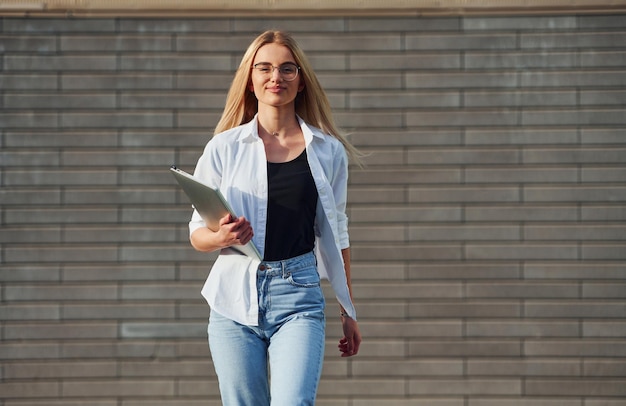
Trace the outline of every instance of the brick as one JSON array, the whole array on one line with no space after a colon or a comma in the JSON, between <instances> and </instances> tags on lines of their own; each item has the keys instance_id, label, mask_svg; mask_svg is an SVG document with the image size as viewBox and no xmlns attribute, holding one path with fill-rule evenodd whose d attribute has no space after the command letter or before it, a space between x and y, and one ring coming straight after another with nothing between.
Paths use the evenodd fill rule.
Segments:
<instances>
[{"instance_id":1,"label":"brick","mask_svg":"<svg viewBox=\"0 0 626 406\"><path fill-rule=\"evenodd\" d=\"M521 273L517 264L513 263L494 264L486 262L482 263L463 262L459 263L442 264L438 263L426 264L410 264L408 271L408 279L439 279L444 280L451 279L455 280L496 279L518 279Z\"/></svg>"},{"instance_id":2,"label":"brick","mask_svg":"<svg viewBox=\"0 0 626 406\"><path fill-rule=\"evenodd\" d=\"M618 167L612 168L583 168L581 172L581 181L586 183L601 182L620 182L626 179L626 168Z\"/></svg>"},{"instance_id":3,"label":"brick","mask_svg":"<svg viewBox=\"0 0 626 406\"><path fill-rule=\"evenodd\" d=\"M140 265L126 264L118 265L114 267L103 265L90 264L88 265L75 265L67 264L63 270L63 279L66 283L84 281L91 282L116 281L145 281L176 280L176 271L171 265L165 264Z\"/></svg>"},{"instance_id":4,"label":"brick","mask_svg":"<svg viewBox=\"0 0 626 406\"><path fill-rule=\"evenodd\" d=\"M461 186L454 188L439 187L437 188L425 188L411 187L409 190L409 201L415 203L434 203L483 202L515 202L519 201L519 192L518 188L512 187L482 187Z\"/></svg>"},{"instance_id":5,"label":"brick","mask_svg":"<svg viewBox=\"0 0 626 406\"><path fill-rule=\"evenodd\" d=\"M530 129L517 128L481 129L477 130L472 128L466 130L465 140L468 145L525 145L566 144L577 144L579 137L577 131L570 129L563 129L559 128L549 129L544 128Z\"/></svg>"},{"instance_id":6,"label":"brick","mask_svg":"<svg viewBox=\"0 0 626 406\"><path fill-rule=\"evenodd\" d=\"M520 155L518 149L505 149L459 148L422 148L416 149L412 148L408 150L408 164L433 165L441 164L445 165L460 164L501 164L505 163L510 164L518 163L520 160Z\"/></svg>"},{"instance_id":7,"label":"brick","mask_svg":"<svg viewBox=\"0 0 626 406\"><path fill-rule=\"evenodd\" d=\"M32 185L45 186L78 185L105 185L116 184L117 180L117 174L113 171L75 171L65 170L45 170L11 171L6 173L6 184L10 186L34 186Z\"/></svg>"},{"instance_id":8,"label":"brick","mask_svg":"<svg viewBox=\"0 0 626 406\"><path fill-rule=\"evenodd\" d=\"M501 110L496 114L478 109L465 109L461 110L444 112L438 111L418 111L405 114L405 122L410 126L505 126L516 125L520 119L520 114L512 110Z\"/></svg>"},{"instance_id":9,"label":"brick","mask_svg":"<svg viewBox=\"0 0 626 406\"><path fill-rule=\"evenodd\" d=\"M356 73L348 75L344 73L321 73L317 75L324 89L328 91L339 90L353 90L357 89L362 91L367 90L378 90L401 89L403 85L402 77L396 73L385 73Z\"/></svg>"},{"instance_id":10,"label":"brick","mask_svg":"<svg viewBox=\"0 0 626 406\"><path fill-rule=\"evenodd\" d=\"M399 146L434 145L461 145L461 132L457 130L408 130L404 131L390 130L386 130L384 136L381 136L380 131L373 131L366 129L362 129L357 133L350 137L351 142L360 148L374 146L386 146L384 147Z\"/></svg>"},{"instance_id":11,"label":"brick","mask_svg":"<svg viewBox=\"0 0 626 406\"><path fill-rule=\"evenodd\" d=\"M530 71L520 73L520 85L525 88L542 87L585 87L608 86L624 86L626 80L622 72L604 71L600 75L598 71L558 71L554 72L550 71Z\"/></svg>"},{"instance_id":12,"label":"brick","mask_svg":"<svg viewBox=\"0 0 626 406\"><path fill-rule=\"evenodd\" d=\"M157 55L144 55L140 54L136 55L129 54L125 54L120 57L120 65L122 70L135 71L170 71L174 70L189 71L231 71L234 67L229 56L213 55L175 54L165 53Z\"/></svg>"},{"instance_id":13,"label":"brick","mask_svg":"<svg viewBox=\"0 0 626 406\"><path fill-rule=\"evenodd\" d=\"M623 318L626 313L626 304L614 301L612 302L608 301L604 302L585 300L579 301L557 302L535 301L527 301L525 305L525 316L535 318L585 318L589 319L598 318Z\"/></svg>"},{"instance_id":14,"label":"brick","mask_svg":"<svg viewBox=\"0 0 626 406\"><path fill-rule=\"evenodd\" d=\"M224 106L225 99L225 95L221 93L192 93L187 92L183 93L168 93L166 96L159 92L158 97L153 93L142 93L122 94L120 101L121 108L136 109L150 109L154 108L159 109L187 109L210 108L216 109Z\"/></svg>"},{"instance_id":15,"label":"brick","mask_svg":"<svg viewBox=\"0 0 626 406\"><path fill-rule=\"evenodd\" d=\"M371 379L360 379L336 380L329 382L324 380L320 382L318 396L335 396L344 395L348 393L357 393L371 397L378 396L396 396L404 391L404 385L401 381L386 379Z\"/></svg>"},{"instance_id":16,"label":"brick","mask_svg":"<svg viewBox=\"0 0 626 406\"><path fill-rule=\"evenodd\" d=\"M519 317L521 313L521 308L519 304L514 302L496 301L463 301L428 303L409 303L409 316L413 318L501 318ZM468 328L467 336L475 336L478 334L470 334ZM473 324L468 323L468 327Z\"/></svg>"},{"instance_id":17,"label":"brick","mask_svg":"<svg viewBox=\"0 0 626 406\"><path fill-rule=\"evenodd\" d=\"M400 16L388 17L382 16L376 19L376 24L372 24L372 20L368 18L353 17L348 19L348 24L349 30L354 32L389 31L395 32L400 31L458 31L461 26L459 18L449 17L434 17L425 19L414 16Z\"/></svg>"},{"instance_id":18,"label":"brick","mask_svg":"<svg viewBox=\"0 0 626 406\"><path fill-rule=\"evenodd\" d=\"M437 34L429 33L422 33L418 34L406 34L406 48L409 50L448 50L453 49L458 50L485 49L493 50L504 49L513 49L517 47L517 39L515 34L501 33L497 36L485 34L467 33Z\"/></svg>"},{"instance_id":19,"label":"brick","mask_svg":"<svg viewBox=\"0 0 626 406\"><path fill-rule=\"evenodd\" d=\"M160 322L151 323L145 322L122 322L120 325L120 336L125 339L136 338L166 338L170 339L177 338L198 338L207 336L205 323L190 323L176 322L172 323Z\"/></svg>"},{"instance_id":20,"label":"brick","mask_svg":"<svg viewBox=\"0 0 626 406\"><path fill-rule=\"evenodd\" d=\"M474 260L499 260L514 259L537 260L572 260L578 258L578 247L576 243L568 244L560 244L556 243L546 244L517 243L503 244L486 244L467 244L465 248L466 258Z\"/></svg>"},{"instance_id":21,"label":"brick","mask_svg":"<svg viewBox=\"0 0 626 406\"><path fill-rule=\"evenodd\" d=\"M552 221L565 222L576 221L578 218L578 208L573 205L546 206L530 204L515 204L505 206L485 205L471 206L463 208L463 218L468 222L481 221L493 222L496 221Z\"/></svg>"},{"instance_id":22,"label":"brick","mask_svg":"<svg viewBox=\"0 0 626 406\"><path fill-rule=\"evenodd\" d=\"M577 182L579 177L577 168L562 168L557 169L547 168L519 168L498 168L495 171L494 168L474 169L467 169L465 173L465 179L467 183L520 183L524 184L531 183L560 183Z\"/></svg>"},{"instance_id":23,"label":"brick","mask_svg":"<svg viewBox=\"0 0 626 406\"><path fill-rule=\"evenodd\" d=\"M436 226L418 225L408 227L408 241L464 241L469 240L476 241L489 240L504 241L511 240L515 241L520 239L520 230L518 226L484 226L464 224L458 225L440 225Z\"/></svg>"},{"instance_id":24,"label":"brick","mask_svg":"<svg viewBox=\"0 0 626 406\"><path fill-rule=\"evenodd\" d=\"M44 109L66 109L89 108L97 109L112 108L116 107L115 95L111 93L105 94L64 94L4 94L4 104L14 109L24 108L35 109L39 108Z\"/></svg>"},{"instance_id":25,"label":"brick","mask_svg":"<svg viewBox=\"0 0 626 406\"><path fill-rule=\"evenodd\" d=\"M210 377L215 378L215 373L211 364L206 360L169 360L165 361L156 360L138 361L121 362L119 368L121 377L149 377L170 376L174 375L182 378L187 377Z\"/></svg>"},{"instance_id":26,"label":"brick","mask_svg":"<svg viewBox=\"0 0 626 406\"><path fill-rule=\"evenodd\" d=\"M582 258L588 260L595 260L599 259L610 260L622 260L626 259L626 244L622 243L614 243L616 244L608 243L604 244L600 243L595 244L590 243L586 244L583 244L582 251Z\"/></svg>"},{"instance_id":27,"label":"brick","mask_svg":"<svg viewBox=\"0 0 626 406\"><path fill-rule=\"evenodd\" d=\"M474 72L460 73L414 73L410 72L406 74L406 88L411 89L420 88L418 89L457 88L502 88L519 87L519 82L518 75L514 73L504 72L496 74L492 73L478 73Z\"/></svg>"},{"instance_id":28,"label":"brick","mask_svg":"<svg viewBox=\"0 0 626 406\"><path fill-rule=\"evenodd\" d=\"M75 145L80 142L95 147L113 147L117 146L117 135L111 131L51 131L47 130L39 132L7 131L5 135L5 146L15 148L37 148L50 147L61 148L67 145Z\"/></svg>"},{"instance_id":29,"label":"brick","mask_svg":"<svg viewBox=\"0 0 626 406\"><path fill-rule=\"evenodd\" d=\"M3 71L3 73L0 77L0 88L7 90L17 90L19 89L32 91L35 90L53 90L57 89L57 82L56 75L52 74L34 74L26 73L20 74Z\"/></svg>"},{"instance_id":30,"label":"brick","mask_svg":"<svg viewBox=\"0 0 626 406\"><path fill-rule=\"evenodd\" d=\"M460 107L460 96L458 92L442 92L434 93L404 92L400 93L396 92L352 92L348 100L351 109L370 109L368 108L383 109L416 108L441 107Z\"/></svg>"},{"instance_id":31,"label":"brick","mask_svg":"<svg viewBox=\"0 0 626 406\"><path fill-rule=\"evenodd\" d=\"M37 128L57 127L58 122L58 118L56 114L44 113L40 113L36 114L31 112L14 112L16 113L7 112L5 113L0 113L0 129L16 127L25 127L30 129Z\"/></svg>"},{"instance_id":32,"label":"brick","mask_svg":"<svg viewBox=\"0 0 626 406\"><path fill-rule=\"evenodd\" d=\"M415 357L421 356L422 357L517 357L521 355L521 351L519 343L512 340L472 340L467 338L462 340L440 340L436 341L416 340L412 340L409 344L409 355Z\"/></svg>"},{"instance_id":33,"label":"brick","mask_svg":"<svg viewBox=\"0 0 626 406\"><path fill-rule=\"evenodd\" d=\"M210 74L196 73L184 71L176 75L176 89L199 90L204 90L208 89L216 91L217 90L223 90L225 95L230 86L233 76L232 74L225 74L218 72L211 72Z\"/></svg>"},{"instance_id":34,"label":"brick","mask_svg":"<svg viewBox=\"0 0 626 406\"><path fill-rule=\"evenodd\" d=\"M230 31L230 21L223 19L206 19L206 18L194 20L173 17L168 19L134 18L128 18L122 19L118 22L121 32L159 33L165 33L169 32L174 33L199 32L226 32Z\"/></svg>"},{"instance_id":35,"label":"brick","mask_svg":"<svg viewBox=\"0 0 626 406\"><path fill-rule=\"evenodd\" d=\"M461 247L457 244L418 245L393 246L371 245L361 244L351 249L353 257L361 261L369 261L373 260L380 261L436 260L459 260L461 257Z\"/></svg>"},{"instance_id":36,"label":"brick","mask_svg":"<svg viewBox=\"0 0 626 406\"><path fill-rule=\"evenodd\" d=\"M349 55L349 65L352 70L379 70L383 71L394 70L411 70L450 69L461 69L461 56L457 53L434 53L430 54L421 52L419 53L403 52L401 53L385 53L384 57L376 58L372 58L371 54L360 54L358 53Z\"/></svg>"},{"instance_id":37,"label":"brick","mask_svg":"<svg viewBox=\"0 0 626 406\"><path fill-rule=\"evenodd\" d=\"M571 187L551 186L553 187L537 186L529 186L524 189L524 200L528 202L601 202L605 201L614 202L622 201L626 200L626 188L619 186L583 185L581 186Z\"/></svg>"},{"instance_id":38,"label":"brick","mask_svg":"<svg viewBox=\"0 0 626 406\"><path fill-rule=\"evenodd\" d=\"M40 53L48 53L57 51L56 42L53 38L49 38L33 36L25 36L17 37L2 35L0 35L0 52L5 53L14 53L34 51L35 50Z\"/></svg>"},{"instance_id":39,"label":"brick","mask_svg":"<svg viewBox=\"0 0 626 406\"><path fill-rule=\"evenodd\" d=\"M579 294L579 288L577 284L573 283L561 283L533 282L525 281L523 282L504 282L492 283L470 282L466 288L468 297L473 298L574 298L578 298Z\"/></svg>"},{"instance_id":40,"label":"brick","mask_svg":"<svg viewBox=\"0 0 626 406\"><path fill-rule=\"evenodd\" d=\"M409 393L415 395L472 395L476 394L493 395L519 395L522 391L522 385L519 379L443 379L439 380L423 379L413 379L409 381Z\"/></svg>"},{"instance_id":41,"label":"brick","mask_svg":"<svg viewBox=\"0 0 626 406\"><path fill-rule=\"evenodd\" d=\"M461 177L459 169L433 169L411 170L378 170L366 169L352 174L350 177L350 183L356 185L363 184L374 185L379 184L383 185L404 184L430 184L434 183L441 184L458 183Z\"/></svg>"},{"instance_id":42,"label":"brick","mask_svg":"<svg viewBox=\"0 0 626 406\"><path fill-rule=\"evenodd\" d=\"M626 284L622 283L584 283L582 296L585 298L626 298Z\"/></svg>"},{"instance_id":43,"label":"brick","mask_svg":"<svg viewBox=\"0 0 626 406\"><path fill-rule=\"evenodd\" d=\"M32 362L10 363L5 365L5 378L10 379L40 379L63 378L110 377L115 377L117 374L117 362L113 361L106 362L48 362L44 363L38 362Z\"/></svg>"},{"instance_id":44,"label":"brick","mask_svg":"<svg viewBox=\"0 0 626 406\"><path fill-rule=\"evenodd\" d=\"M30 325L10 324L5 325L4 330L4 338L10 340L38 340L42 339L46 340L63 339L108 339L117 337L117 324L100 322L96 324L90 323L80 324L74 323L34 324Z\"/></svg>"},{"instance_id":45,"label":"brick","mask_svg":"<svg viewBox=\"0 0 626 406\"><path fill-rule=\"evenodd\" d=\"M144 72L136 74L128 73L120 73L112 74L100 73L88 75L70 72L68 73L63 73L60 80L61 88L65 90L121 90L128 91L134 89L170 89L174 88L174 78L172 74L168 73L159 74L148 72Z\"/></svg>"},{"instance_id":46,"label":"brick","mask_svg":"<svg viewBox=\"0 0 626 406\"><path fill-rule=\"evenodd\" d=\"M620 68L624 66L626 59L626 52L593 50L595 51L580 51L580 66L587 68L606 68L615 67Z\"/></svg>"},{"instance_id":47,"label":"brick","mask_svg":"<svg viewBox=\"0 0 626 406\"><path fill-rule=\"evenodd\" d=\"M467 17L462 20L462 28L465 30L503 30L507 31L512 30L518 31L535 30L548 31L555 30L572 29L577 27L577 22L576 17L570 16L550 16L534 15L531 17L520 16L508 17L507 16L501 17Z\"/></svg>"},{"instance_id":48,"label":"brick","mask_svg":"<svg viewBox=\"0 0 626 406\"><path fill-rule=\"evenodd\" d=\"M3 399L22 398L28 397L33 398L58 397L60 394L58 384L55 382L2 382L0 385L0 389L3 395Z\"/></svg>"},{"instance_id":49,"label":"brick","mask_svg":"<svg viewBox=\"0 0 626 406\"><path fill-rule=\"evenodd\" d=\"M584 221L623 221L626 217L626 207L622 206L610 206L591 205L587 206L583 206L581 209L581 219Z\"/></svg>"},{"instance_id":50,"label":"brick","mask_svg":"<svg viewBox=\"0 0 626 406\"><path fill-rule=\"evenodd\" d=\"M506 69L517 70L547 68L552 69L558 67L567 68L577 64L580 58L578 53L570 52L549 52L551 53L526 51L488 53L477 51L470 51L465 53L463 57L464 65L465 69Z\"/></svg>"},{"instance_id":51,"label":"brick","mask_svg":"<svg viewBox=\"0 0 626 406\"><path fill-rule=\"evenodd\" d=\"M586 225L532 226L524 226L524 237L528 240L626 240L626 231L623 226L601 224L603 225L585 224Z\"/></svg>"},{"instance_id":52,"label":"brick","mask_svg":"<svg viewBox=\"0 0 626 406\"><path fill-rule=\"evenodd\" d=\"M623 377L626 372L626 363L622 360L586 360L583 366L585 376L590 376L609 377L613 376L618 377Z\"/></svg>"},{"instance_id":53,"label":"brick","mask_svg":"<svg viewBox=\"0 0 626 406\"><path fill-rule=\"evenodd\" d=\"M585 321L583 324L583 337L593 337L597 338L608 337L617 338L624 337L624 331L626 331L626 323L613 321L608 322L606 321Z\"/></svg>"},{"instance_id":54,"label":"brick","mask_svg":"<svg viewBox=\"0 0 626 406\"><path fill-rule=\"evenodd\" d=\"M349 217L352 224L373 222L374 223L382 222L387 223L436 222L457 222L461 220L461 211L460 207L443 207L439 206L423 207L400 207L390 210L386 207L381 207L369 206L367 207L354 207L350 209Z\"/></svg>"},{"instance_id":55,"label":"brick","mask_svg":"<svg viewBox=\"0 0 626 406\"><path fill-rule=\"evenodd\" d=\"M581 373L581 366L578 361L565 359L561 360L551 359L533 360L525 359L487 360L477 359L475 360L469 360L467 367L469 375L490 376L579 376Z\"/></svg>"},{"instance_id":56,"label":"brick","mask_svg":"<svg viewBox=\"0 0 626 406\"><path fill-rule=\"evenodd\" d=\"M598 396L622 396L626 395L626 380L608 379L599 380L583 379L558 379L546 380L528 379L525 384L526 393L531 396L549 396L558 393L567 393L571 396L583 396L591 394Z\"/></svg>"},{"instance_id":57,"label":"brick","mask_svg":"<svg viewBox=\"0 0 626 406\"><path fill-rule=\"evenodd\" d=\"M93 300L116 300L118 296L117 292L118 288L112 284L106 285L100 284L97 289L85 289L85 286L79 284L73 285L67 284L52 284L24 286L20 285L5 286L5 300L12 301L52 301Z\"/></svg>"},{"instance_id":58,"label":"brick","mask_svg":"<svg viewBox=\"0 0 626 406\"><path fill-rule=\"evenodd\" d=\"M509 322L497 321L470 321L467 326L467 337L506 337L510 338L515 337L578 337L580 333L578 323L574 321L570 322L559 322L513 321ZM524 374L516 373L509 371L514 375L526 375Z\"/></svg>"},{"instance_id":59,"label":"brick","mask_svg":"<svg viewBox=\"0 0 626 406\"><path fill-rule=\"evenodd\" d=\"M355 299L364 298L375 299L390 299L394 298L398 299L405 298L409 299L426 298L461 298L461 286L457 283L436 283L414 282L405 282L400 284L360 284L358 292L354 292Z\"/></svg>"},{"instance_id":60,"label":"brick","mask_svg":"<svg viewBox=\"0 0 626 406\"><path fill-rule=\"evenodd\" d=\"M100 380L86 381L82 380L70 381L63 381L61 389L65 397L109 397L113 394L124 397L149 396L173 396L175 383L171 380L149 380L151 381L127 379L122 380L118 379L111 379L107 380Z\"/></svg>"},{"instance_id":61,"label":"brick","mask_svg":"<svg viewBox=\"0 0 626 406\"><path fill-rule=\"evenodd\" d=\"M35 244L40 243L61 243L61 231L59 227L39 227L35 228L31 227L5 227L3 229L4 233L0 235L0 243L31 243Z\"/></svg>"},{"instance_id":62,"label":"brick","mask_svg":"<svg viewBox=\"0 0 626 406\"><path fill-rule=\"evenodd\" d=\"M156 305L145 303L140 306L133 304L121 304L97 304L91 305L87 304L75 305L64 305L62 309L63 320L92 320L97 318L102 320L145 319L176 319L176 308L172 305L162 304Z\"/></svg>"},{"instance_id":63,"label":"brick","mask_svg":"<svg viewBox=\"0 0 626 406\"><path fill-rule=\"evenodd\" d=\"M69 32L114 32L116 24L114 20L105 18L85 19L51 18L10 18L3 21L3 31L6 33L20 34L18 33L46 33Z\"/></svg>"},{"instance_id":64,"label":"brick","mask_svg":"<svg viewBox=\"0 0 626 406\"><path fill-rule=\"evenodd\" d=\"M171 113L164 113L152 111L138 112L103 112L99 113L67 112L62 113L60 119L60 126L70 128L109 128L113 127L117 128L124 127L173 127L174 119Z\"/></svg>"},{"instance_id":65,"label":"brick","mask_svg":"<svg viewBox=\"0 0 626 406\"><path fill-rule=\"evenodd\" d=\"M60 70L67 71L80 71L91 70L95 71L112 70L116 70L116 60L115 56L90 55L91 56L75 56L71 55L57 56L53 55L45 56L29 56L7 55L4 61L5 69L11 71L48 71L52 70L56 71Z\"/></svg>"},{"instance_id":66,"label":"brick","mask_svg":"<svg viewBox=\"0 0 626 406\"><path fill-rule=\"evenodd\" d=\"M549 33L533 34L522 33L520 37L520 48L527 48L557 49L561 48L593 48L595 49L602 48L623 47L626 43L623 33L615 32L594 32L592 33L579 32L575 33Z\"/></svg>"},{"instance_id":67,"label":"brick","mask_svg":"<svg viewBox=\"0 0 626 406\"><path fill-rule=\"evenodd\" d=\"M48 320L60 320L60 306L42 305L19 305L5 304L0 311L1 319L5 321Z\"/></svg>"},{"instance_id":68,"label":"brick","mask_svg":"<svg viewBox=\"0 0 626 406\"><path fill-rule=\"evenodd\" d=\"M115 261L118 257L117 248L113 246L91 247L87 246L75 247L64 245L48 245L38 247L33 251L33 247L11 246L5 248L5 262L39 262L43 263L50 262L72 262L95 261L110 262Z\"/></svg>"},{"instance_id":69,"label":"brick","mask_svg":"<svg viewBox=\"0 0 626 406\"><path fill-rule=\"evenodd\" d=\"M149 35L140 36L120 35L115 36L99 35L95 36L73 35L72 36L64 35L59 38L60 48L61 52L101 52L105 53L138 51L143 52L163 52L172 51L172 41L169 36Z\"/></svg>"},{"instance_id":70,"label":"brick","mask_svg":"<svg viewBox=\"0 0 626 406\"><path fill-rule=\"evenodd\" d=\"M494 107L513 106L518 107L531 106L535 107L546 106L577 106L577 94L573 91L539 91L533 90L531 91L511 92L507 91L471 92L465 92L463 98L463 105L469 107Z\"/></svg>"},{"instance_id":71,"label":"brick","mask_svg":"<svg viewBox=\"0 0 626 406\"><path fill-rule=\"evenodd\" d=\"M224 53L229 52L235 49L246 49L250 42L250 38L247 36L238 35L218 36L198 35L196 34L191 36L185 35L178 35L174 40L176 52L207 52Z\"/></svg>"},{"instance_id":72,"label":"brick","mask_svg":"<svg viewBox=\"0 0 626 406\"><path fill-rule=\"evenodd\" d=\"M352 371L355 376L379 376L383 377L404 376L459 376L463 374L463 366L461 361L457 360L409 360L401 362L383 361L355 361L352 367Z\"/></svg>"},{"instance_id":73,"label":"brick","mask_svg":"<svg viewBox=\"0 0 626 406\"><path fill-rule=\"evenodd\" d=\"M398 51L402 49L402 38L397 34L380 34L374 35L359 33L361 34L343 33L342 34L312 35L299 35L297 40L301 48L307 52L331 49L335 51L382 51L386 52L391 51Z\"/></svg>"},{"instance_id":74,"label":"brick","mask_svg":"<svg viewBox=\"0 0 626 406\"><path fill-rule=\"evenodd\" d=\"M237 19L228 25L228 32L234 27L237 31L250 32L262 32L268 29L274 29L278 26L287 31L296 33L301 32L341 32L345 31L345 20L342 18L338 18L331 16L320 18L311 19L298 17L286 19L278 17L272 17L271 15L260 18ZM302 34L297 34L299 39ZM254 35L250 35L250 41Z\"/></svg>"},{"instance_id":75,"label":"brick","mask_svg":"<svg viewBox=\"0 0 626 406\"><path fill-rule=\"evenodd\" d=\"M550 279L571 280L584 279L589 280L602 279L623 279L626 274L626 269L619 263L608 263L605 261L592 262L594 261L579 261L574 263L567 262L561 263L528 263L524 265L524 273L525 277L533 279Z\"/></svg>"},{"instance_id":76,"label":"brick","mask_svg":"<svg viewBox=\"0 0 626 406\"><path fill-rule=\"evenodd\" d=\"M175 284L170 283L154 284L133 284L129 283L124 285L121 290L120 295L121 299L128 300L183 300L193 298L198 298L197 294L201 288L197 283L179 282Z\"/></svg>"},{"instance_id":77,"label":"brick","mask_svg":"<svg viewBox=\"0 0 626 406\"><path fill-rule=\"evenodd\" d=\"M522 124L525 125L613 125L618 125L626 123L626 116L623 109L607 109L585 110L576 109L578 110L568 110L552 111L540 110L522 112Z\"/></svg>"},{"instance_id":78,"label":"brick","mask_svg":"<svg viewBox=\"0 0 626 406\"><path fill-rule=\"evenodd\" d=\"M104 209L106 208L60 208L51 207L44 211L37 209L9 209L5 211L6 219L6 224L73 224L96 223L114 223L118 221L118 211L114 208Z\"/></svg>"},{"instance_id":79,"label":"brick","mask_svg":"<svg viewBox=\"0 0 626 406\"><path fill-rule=\"evenodd\" d=\"M601 163L605 164L610 163L622 163L626 162L626 149L622 148L590 148L583 150L576 148L546 148L542 149L527 149L523 151L523 159L525 163L531 163L535 164L540 163Z\"/></svg>"},{"instance_id":80,"label":"brick","mask_svg":"<svg viewBox=\"0 0 626 406\"><path fill-rule=\"evenodd\" d=\"M533 397L531 398L518 398L514 399L506 398L500 398L492 399L482 398L470 400L469 406L582 406L582 401L572 399L574 398L559 399L543 398Z\"/></svg>"}]
</instances>

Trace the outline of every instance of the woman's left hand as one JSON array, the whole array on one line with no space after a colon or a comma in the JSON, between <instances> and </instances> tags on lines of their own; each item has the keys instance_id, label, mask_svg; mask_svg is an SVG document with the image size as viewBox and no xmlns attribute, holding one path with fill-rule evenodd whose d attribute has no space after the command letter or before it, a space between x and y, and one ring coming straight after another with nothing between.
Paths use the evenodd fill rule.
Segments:
<instances>
[{"instance_id":1,"label":"woman's left hand","mask_svg":"<svg viewBox=\"0 0 626 406\"><path fill-rule=\"evenodd\" d=\"M361 336L357 322L353 319L349 317L345 316L341 316L342 325L343 329L344 337L340 339L338 347L341 353L341 357L348 357L352 356L357 355L361 342Z\"/></svg>"}]
</instances>

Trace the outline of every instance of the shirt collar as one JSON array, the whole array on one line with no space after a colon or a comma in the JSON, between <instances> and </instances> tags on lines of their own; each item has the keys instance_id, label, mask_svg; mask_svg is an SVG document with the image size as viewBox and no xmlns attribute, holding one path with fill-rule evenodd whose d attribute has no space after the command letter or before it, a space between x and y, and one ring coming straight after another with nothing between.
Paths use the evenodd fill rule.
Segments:
<instances>
[{"instance_id":1,"label":"shirt collar","mask_svg":"<svg viewBox=\"0 0 626 406\"><path fill-rule=\"evenodd\" d=\"M239 135L239 141L243 142L247 142L260 139L258 132L258 114L256 114L251 121L243 125L242 130ZM321 130L310 126L300 117L296 115L307 144L311 142L314 136L322 140L324 139L324 135Z\"/></svg>"}]
</instances>

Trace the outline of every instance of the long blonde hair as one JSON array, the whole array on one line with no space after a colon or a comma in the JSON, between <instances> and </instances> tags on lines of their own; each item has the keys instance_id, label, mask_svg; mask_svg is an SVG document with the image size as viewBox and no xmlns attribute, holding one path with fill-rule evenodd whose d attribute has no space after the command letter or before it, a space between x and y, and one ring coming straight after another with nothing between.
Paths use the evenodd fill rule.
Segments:
<instances>
[{"instance_id":1,"label":"long blonde hair","mask_svg":"<svg viewBox=\"0 0 626 406\"><path fill-rule=\"evenodd\" d=\"M306 56L294 39L288 34L282 31L269 30L259 35L250 45L246 51L236 72L228 94L223 113L215 129L215 134L225 131L250 121L258 111L258 105L256 97L248 88L250 81L252 63L257 52L264 45L273 43L285 46L290 49L296 63L300 68L300 72L304 85L304 89L298 93L295 102L296 113L307 123L338 139L344 146L350 158L356 163L360 165L361 153L353 146L347 140L338 129L334 122L329 101Z\"/></svg>"}]
</instances>

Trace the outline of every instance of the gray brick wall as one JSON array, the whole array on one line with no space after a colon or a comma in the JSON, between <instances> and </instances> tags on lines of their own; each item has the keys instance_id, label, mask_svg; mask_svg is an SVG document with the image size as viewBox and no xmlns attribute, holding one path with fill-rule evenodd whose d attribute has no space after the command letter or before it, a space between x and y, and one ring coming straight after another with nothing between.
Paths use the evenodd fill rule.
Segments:
<instances>
[{"instance_id":1,"label":"gray brick wall","mask_svg":"<svg viewBox=\"0 0 626 406\"><path fill-rule=\"evenodd\" d=\"M459 17L190 18L164 19L110 18L83 19L3 17L0 21L0 264L0 360L0 406L208 406L221 404L205 338L208 310L199 292L214 256L195 253L187 243L188 204L166 169L173 163L191 171L218 118L233 71L246 45L259 31L273 26L292 31L310 56L328 93L340 124L352 134L350 139L368 155L366 169L352 171L349 189L354 286L364 340L361 355L348 361L335 355L340 328L328 285L329 310L327 354L318 400L320 406L622 406L626 398L626 15Z\"/></svg>"}]
</instances>

